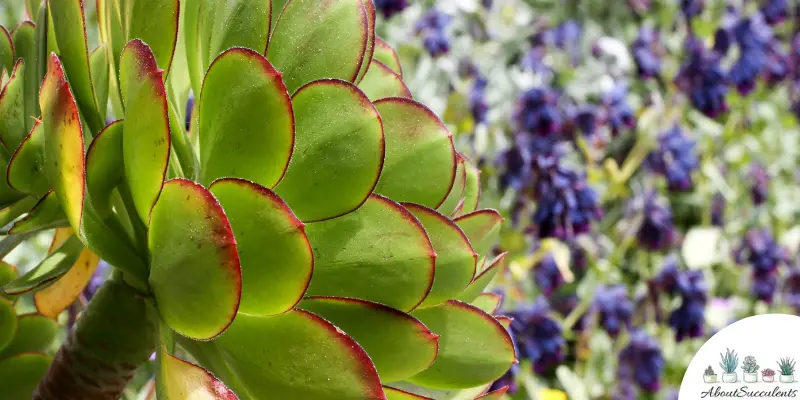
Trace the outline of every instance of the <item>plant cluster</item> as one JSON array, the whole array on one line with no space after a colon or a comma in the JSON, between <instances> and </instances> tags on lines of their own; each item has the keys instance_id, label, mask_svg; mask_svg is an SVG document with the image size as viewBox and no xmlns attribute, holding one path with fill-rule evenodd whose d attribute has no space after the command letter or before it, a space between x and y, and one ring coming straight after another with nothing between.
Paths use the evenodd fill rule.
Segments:
<instances>
[{"instance_id":1,"label":"plant cluster","mask_svg":"<svg viewBox=\"0 0 800 400\"><path fill-rule=\"evenodd\" d=\"M781 358L778 362L777 361L781 375L793 375L795 368L795 360L791 358Z\"/></svg>"},{"instance_id":2,"label":"plant cluster","mask_svg":"<svg viewBox=\"0 0 800 400\"><path fill-rule=\"evenodd\" d=\"M719 364L723 372L727 374L731 374L735 372L738 366L739 360L738 355L734 350L727 349L725 354L720 354L721 360Z\"/></svg>"},{"instance_id":3,"label":"plant cluster","mask_svg":"<svg viewBox=\"0 0 800 400\"><path fill-rule=\"evenodd\" d=\"M746 356L742 364L742 368L745 373L754 373L758 372L759 367L754 356Z\"/></svg>"}]
</instances>

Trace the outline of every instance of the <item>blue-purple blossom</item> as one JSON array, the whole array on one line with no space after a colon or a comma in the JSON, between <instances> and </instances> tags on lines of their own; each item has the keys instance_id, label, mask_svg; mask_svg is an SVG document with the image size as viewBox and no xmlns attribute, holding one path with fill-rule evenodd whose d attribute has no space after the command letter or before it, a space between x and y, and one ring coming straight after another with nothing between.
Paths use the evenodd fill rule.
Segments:
<instances>
[{"instance_id":1,"label":"blue-purple blossom","mask_svg":"<svg viewBox=\"0 0 800 400\"><path fill-rule=\"evenodd\" d=\"M391 18L392 16L401 12L408 6L408 0L374 0L374 4L377 10L386 18Z\"/></svg>"},{"instance_id":2,"label":"blue-purple blossom","mask_svg":"<svg viewBox=\"0 0 800 400\"><path fill-rule=\"evenodd\" d=\"M564 361L566 342L562 334L562 326L549 315L550 307L544 298L540 297L535 303L521 306L509 314L514 319L510 325L510 329L514 337L519 357L531 361L535 372L541 374Z\"/></svg>"},{"instance_id":3,"label":"blue-purple blossom","mask_svg":"<svg viewBox=\"0 0 800 400\"><path fill-rule=\"evenodd\" d=\"M546 296L549 297L564 284L564 279L560 270L552 253L546 252L534 266L533 271L533 278L537 288Z\"/></svg>"},{"instance_id":4,"label":"blue-purple blossom","mask_svg":"<svg viewBox=\"0 0 800 400\"><path fill-rule=\"evenodd\" d=\"M705 316L705 309L707 302L708 288L702 271L694 270L696 271L683 271L678 274L676 282L676 290L681 299L681 305L677 309L673 311L669 318L669 324L675 332L676 340L680 341L687 338L695 338L700 337L704 334Z\"/></svg>"},{"instance_id":5,"label":"blue-purple blossom","mask_svg":"<svg viewBox=\"0 0 800 400\"><path fill-rule=\"evenodd\" d=\"M666 178L669 190L674 192L689 191L693 189L692 173L700 166L695 150L695 140L686 135L680 127L676 124L661 135L658 140L659 146L649 154L647 161L649 168Z\"/></svg>"},{"instance_id":6,"label":"blue-purple blossom","mask_svg":"<svg viewBox=\"0 0 800 400\"><path fill-rule=\"evenodd\" d=\"M660 41L660 36L658 32L649 27L642 27L637 37L632 44L632 55L637 68L637 72L640 78L645 79L656 77L661 74L661 61L658 52Z\"/></svg>"},{"instance_id":7,"label":"blue-purple blossom","mask_svg":"<svg viewBox=\"0 0 800 400\"><path fill-rule=\"evenodd\" d=\"M534 88L523 93L516 103L512 118L515 130L521 133L523 132L543 136L551 135L560 132L562 123L562 117L557 102L559 95L554 91L548 88Z\"/></svg>"},{"instance_id":8,"label":"blue-purple blossom","mask_svg":"<svg viewBox=\"0 0 800 400\"><path fill-rule=\"evenodd\" d=\"M673 246L677 240L677 232L674 226L672 211L668 203L661 199L653 191L645 194L638 200L641 217L641 221L636 235L639 245L648 250L653 251L663 251L667 250Z\"/></svg>"},{"instance_id":9,"label":"blue-purple blossom","mask_svg":"<svg viewBox=\"0 0 800 400\"><path fill-rule=\"evenodd\" d=\"M661 349L660 343L648 335L643 331L636 331L631 334L629 342L619 355L618 380L624 382L634 382L641 390L652 393L657 392L660 388L665 366L665 361Z\"/></svg>"},{"instance_id":10,"label":"blue-purple blossom","mask_svg":"<svg viewBox=\"0 0 800 400\"><path fill-rule=\"evenodd\" d=\"M620 332L623 326L629 329L631 328L631 320L633 316L634 306L627 293L627 288L623 285L616 285L618 286L600 288L595 298L594 304L598 317L600 326L612 337L616 337Z\"/></svg>"},{"instance_id":11,"label":"blue-purple blossom","mask_svg":"<svg viewBox=\"0 0 800 400\"><path fill-rule=\"evenodd\" d=\"M415 28L415 32L422 37L423 45L431 56L438 57L449 52L450 48L450 39L447 32L447 28L451 20L450 16L434 8L428 11L417 23Z\"/></svg>"},{"instance_id":12,"label":"blue-purple blossom","mask_svg":"<svg viewBox=\"0 0 800 400\"><path fill-rule=\"evenodd\" d=\"M679 88L689 96L693 106L705 115L711 118L716 118L729 109L726 98L728 91L726 75L720 64L720 56L717 52L707 50L702 42L694 38L690 38L687 43L687 49L688 55L687 60L682 66L675 80Z\"/></svg>"}]
</instances>

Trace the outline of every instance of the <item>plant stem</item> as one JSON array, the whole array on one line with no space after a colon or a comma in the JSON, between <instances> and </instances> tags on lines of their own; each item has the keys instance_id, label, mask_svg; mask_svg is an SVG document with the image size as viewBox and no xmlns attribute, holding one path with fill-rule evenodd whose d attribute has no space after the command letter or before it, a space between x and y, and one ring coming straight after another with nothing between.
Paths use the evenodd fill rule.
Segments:
<instances>
[{"instance_id":1,"label":"plant stem","mask_svg":"<svg viewBox=\"0 0 800 400\"><path fill-rule=\"evenodd\" d=\"M56 355L50 367L34 393L33 400L77 400L81 399L110 400L119 398L128 382L132 379L138 366L147 360L154 350L157 341L158 323L156 313L141 294L120 280L112 278L100 288Z\"/></svg>"}]
</instances>

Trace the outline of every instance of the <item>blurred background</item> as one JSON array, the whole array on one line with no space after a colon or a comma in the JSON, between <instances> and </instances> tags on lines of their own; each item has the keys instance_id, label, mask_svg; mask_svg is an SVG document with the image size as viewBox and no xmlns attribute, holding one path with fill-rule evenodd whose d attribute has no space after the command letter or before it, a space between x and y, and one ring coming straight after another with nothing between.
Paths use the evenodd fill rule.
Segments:
<instances>
[{"instance_id":1,"label":"blurred background","mask_svg":"<svg viewBox=\"0 0 800 400\"><path fill-rule=\"evenodd\" d=\"M504 296L499 313L513 319L510 326L521 362L494 386L510 385L508 399L675 399L688 362L708 337L734 321L759 313L800 313L800 264L796 258L800 240L800 126L800 4L795 0L375 0L378 12L377 34L398 51L405 81L416 99L430 106L451 129L457 149L479 166L484 187L480 206L499 209L506 219L496 254L508 253L491 290ZM38 245L17 248L11 256L23 269L41 260L50 238L41 237ZM0 0L0 25L19 20L24 13L23 0ZM92 1L86 1L88 22L96 22Z\"/></svg>"}]
</instances>

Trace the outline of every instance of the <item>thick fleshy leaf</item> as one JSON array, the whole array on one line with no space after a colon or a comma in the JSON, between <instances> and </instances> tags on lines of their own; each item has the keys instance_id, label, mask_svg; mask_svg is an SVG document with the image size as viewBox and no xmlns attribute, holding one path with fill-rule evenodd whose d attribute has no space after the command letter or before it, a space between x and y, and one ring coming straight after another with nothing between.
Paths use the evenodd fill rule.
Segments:
<instances>
[{"instance_id":1,"label":"thick fleshy leaf","mask_svg":"<svg viewBox=\"0 0 800 400\"><path fill-rule=\"evenodd\" d=\"M0 25L0 74L4 70L10 73L13 69L15 58L16 60L12 37L6 28Z\"/></svg>"},{"instance_id":2,"label":"thick fleshy leaf","mask_svg":"<svg viewBox=\"0 0 800 400\"><path fill-rule=\"evenodd\" d=\"M480 257L484 257L495 243L499 234L503 219L501 215L496 210L488 209L484 209L461 216L455 219L455 221L468 237L475 251Z\"/></svg>"},{"instance_id":3,"label":"thick fleshy leaf","mask_svg":"<svg viewBox=\"0 0 800 400\"><path fill-rule=\"evenodd\" d=\"M367 12L361 0L345 0L322 2L315 0L288 0L271 36L266 56L281 73L290 93L309 82L324 78L334 78L355 82L359 76L369 40Z\"/></svg>"},{"instance_id":4,"label":"thick fleshy leaf","mask_svg":"<svg viewBox=\"0 0 800 400\"><path fill-rule=\"evenodd\" d=\"M430 110L420 103L405 98L390 98L374 102L382 118L386 141L386 154L383 171L375 191L398 201L418 203L433 208L440 206L453 186L456 169L456 154L453 146L452 135L438 117Z\"/></svg>"},{"instance_id":5,"label":"thick fleshy leaf","mask_svg":"<svg viewBox=\"0 0 800 400\"><path fill-rule=\"evenodd\" d=\"M201 164L200 183L207 185L220 177L236 177L246 179L267 187L274 187L285 173L292 153L294 138L294 120L291 101L278 71L261 55L252 50L241 48L235 48L225 52L214 61L206 74L199 103L200 160Z\"/></svg>"},{"instance_id":6,"label":"thick fleshy leaf","mask_svg":"<svg viewBox=\"0 0 800 400\"><path fill-rule=\"evenodd\" d=\"M466 236L456 224L443 215L429 208L411 203L402 204L421 222L429 237L437 255L435 263L435 277L433 286L428 296L420 306L422 308L438 305L454 297L463 291L472 280L476 272L477 254L475 254Z\"/></svg>"},{"instance_id":7,"label":"thick fleshy leaf","mask_svg":"<svg viewBox=\"0 0 800 400\"><path fill-rule=\"evenodd\" d=\"M2 291L8 294L18 295L33 290L40 289L47 286L67 272L77 260L83 246L77 237L73 236L68 239L52 253L34 268L21 277L3 286Z\"/></svg>"},{"instance_id":8,"label":"thick fleshy leaf","mask_svg":"<svg viewBox=\"0 0 800 400\"><path fill-rule=\"evenodd\" d=\"M376 60L372 60L369 69L363 79L358 86L373 101L385 98L393 97L412 98L411 92L402 80L402 77L380 61Z\"/></svg>"},{"instance_id":9,"label":"thick fleshy leaf","mask_svg":"<svg viewBox=\"0 0 800 400\"><path fill-rule=\"evenodd\" d=\"M252 398L336 400L375 400L384 398L378 375L367 353L352 339L329 322L313 314L298 309L278 316L270 317L239 314L229 329L217 340L211 344L219 346L234 373L238 376Z\"/></svg>"},{"instance_id":10,"label":"thick fleshy leaf","mask_svg":"<svg viewBox=\"0 0 800 400\"><path fill-rule=\"evenodd\" d=\"M404 381L391 383L392 386L417 395L430 397L430 398L438 400L474 400L474 398L487 392L491 385L491 383L482 385L476 387L465 389L456 389L450 390L426 388Z\"/></svg>"},{"instance_id":11,"label":"thick fleshy leaf","mask_svg":"<svg viewBox=\"0 0 800 400\"><path fill-rule=\"evenodd\" d=\"M16 58L24 60L26 70L24 88L24 118L26 132L32 128L34 122L41 114L39 109L37 96L28 94L38 94L42 80L46 73L48 60L46 32L47 7L42 7L40 13L32 15L31 19L36 18L36 25L30 21L25 21L18 25L11 34L14 44Z\"/></svg>"},{"instance_id":12,"label":"thick fleshy leaf","mask_svg":"<svg viewBox=\"0 0 800 400\"><path fill-rule=\"evenodd\" d=\"M0 361L0 385L3 389L3 400L30 400L34 391L46 372L52 360L49 356L39 353L23 353Z\"/></svg>"},{"instance_id":13,"label":"thick fleshy leaf","mask_svg":"<svg viewBox=\"0 0 800 400\"><path fill-rule=\"evenodd\" d=\"M6 347L12 340L16 332L18 320L14 306L11 302L1 299L0 300L0 349Z\"/></svg>"},{"instance_id":14,"label":"thick fleshy leaf","mask_svg":"<svg viewBox=\"0 0 800 400\"><path fill-rule=\"evenodd\" d=\"M441 335L439 340L440 346L439 354L431 367L425 371L409 379L413 383L427 387L443 389L465 389L492 382L504 374L516 361L514 346L508 332L491 316L473 306L459 301L452 300L435 308L417 310L411 314L427 325L432 331Z\"/></svg>"},{"instance_id":15,"label":"thick fleshy leaf","mask_svg":"<svg viewBox=\"0 0 800 400\"><path fill-rule=\"evenodd\" d=\"M465 159L465 164L466 180L463 195L463 201L459 206L457 210L457 215L462 215L474 212L477 208L480 198L480 171L471 163Z\"/></svg>"},{"instance_id":16,"label":"thick fleshy leaf","mask_svg":"<svg viewBox=\"0 0 800 400\"><path fill-rule=\"evenodd\" d=\"M42 84L40 95L40 104L42 111L42 122L45 138L45 170L49 181L60 201L71 226L76 232L80 232L81 219L83 211L85 171L84 166L84 144L79 112L59 58L53 54L48 65L48 72ZM64 1L58 3L70 3L73 1Z\"/></svg>"},{"instance_id":17,"label":"thick fleshy leaf","mask_svg":"<svg viewBox=\"0 0 800 400\"><path fill-rule=\"evenodd\" d=\"M305 232L304 224L296 218L291 209L275 194L267 188L244 180L229 178L215 181L210 190L223 207L232 227L242 268L242 296L239 310L244 313L267 315L277 314L287 311L300 301L306 290L310 281L314 263L311 247Z\"/></svg>"},{"instance_id":18,"label":"thick fleshy leaf","mask_svg":"<svg viewBox=\"0 0 800 400\"><path fill-rule=\"evenodd\" d=\"M86 185L89 197L94 208L103 218L111 213L111 200L112 192L118 184L122 182L124 174L123 157L123 127L124 121L120 120L107 125L93 140L86 155Z\"/></svg>"},{"instance_id":19,"label":"thick fleshy leaf","mask_svg":"<svg viewBox=\"0 0 800 400\"><path fill-rule=\"evenodd\" d=\"M159 352L157 384L157 397L163 400L179 400L183 399L200 400L235 400L239 398L208 371L196 365L180 359L168 353L162 344Z\"/></svg>"},{"instance_id":20,"label":"thick fleshy leaf","mask_svg":"<svg viewBox=\"0 0 800 400\"><path fill-rule=\"evenodd\" d=\"M0 93L0 141L9 154L13 153L24 139L27 133L25 127L24 97L25 67L25 62L20 58L15 64L11 75L9 81Z\"/></svg>"},{"instance_id":21,"label":"thick fleshy leaf","mask_svg":"<svg viewBox=\"0 0 800 400\"><path fill-rule=\"evenodd\" d=\"M0 210L0 226L5 226L12 222L21 215L29 211L34 207L38 200L34 197L28 196L10 204L4 208Z\"/></svg>"},{"instance_id":22,"label":"thick fleshy leaf","mask_svg":"<svg viewBox=\"0 0 800 400\"><path fill-rule=\"evenodd\" d=\"M101 119L105 121L108 103L109 93L109 78L108 51L106 45L102 44L94 50L90 56L90 63L91 67L92 81L95 91L95 99L98 105L98 111Z\"/></svg>"},{"instance_id":23,"label":"thick fleshy leaf","mask_svg":"<svg viewBox=\"0 0 800 400\"><path fill-rule=\"evenodd\" d=\"M512 322L513 322L513 318L512 318L508 316L496 316L495 319L507 330L509 329Z\"/></svg>"},{"instance_id":24,"label":"thick fleshy leaf","mask_svg":"<svg viewBox=\"0 0 800 400\"><path fill-rule=\"evenodd\" d=\"M123 129L123 155L126 180L129 186L135 208L140 217L147 225L150 218L150 212L162 188L167 169L170 151L170 133L167 100L163 77L163 70L159 70L152 52L147 44L137 39L127 44L122 53L120 64L120 79L121 91L126 107L126 119Z\"/></svg>"},{"instance_id":25,"label":"thick fleshy leaf","mask_svg":"<svg viewBox=\"0 0 800 400\"><path fill-rule=\"evenodd\" d=\"M42 315L52 318L57 318L59 314L65 310L76 301L92 277L94 272L99 264L100 258L89 249L85 248L81 252L75 264L70 268L68 272L54 283L46 288L35 293L34 298L34 302L37 309Z\"/></svg>"},{"instance_id":26,"label":"thick fleshy leaf","mask_svg":"<svg viewBox=\"0 0 800 400\"><path fill-rule=\"evenodd\" d=\"M373 0L361 0L363 6L367 17L367 40L363 60L357 77L355 81L357 83L361 82L370 66L370 62L373 58L375 48L376 34L375 36L376 18L376 8Z\"/></svg>"},{"instance_id":27,"label":"thick fleshy leaf","mask_svg":"<svg viewBox=\"0 0 800 400\"><path fill-rule=\"evenodd\" d=\"M440 212L449 216L453 214L458 208L458 207L463 205L463 198L466 182L465 159L459 153L457 156L457 166L455 178L453 186L450 191L445 200L437 209Z\"/></svg>"},{"instance_id":28,"label":"thick fleshy leaf","mask_svg":"<svg viewBox=\"0 0 800 400\"><path fill-rule=\"evenodd\" d=\"M60 330L58 325L55 320L39 314L27 314L17 317L17 329L11 341L0 352L0 360L20 353L37 352L45 352L49 350Z\"/></svg>"},{"instance_id":29,"label":"thick fleshy leaf","mask_svg":"<svg viewBox=\"0 0 800 400\"><path fill-rule=\"evenodd\" d=\"M177 40L179 17L179 0L128 0L123 3L128 7L121 7L125 40L139 39L148 44L155 58L158 68L165 71L164 76L168 76Z\"/></svg>"},{"instance_id":30,"label":"thick fleshy leaf","mask_svg":"<svg viewBox=\"0 0 800 400\"><path fill-rule=\"evenodd\" d=\"M370 300L407 312L419 305L429 293L434 277L435 252L423 227L411 213L399 204L379 195L372 195L359 209L341 217L308 225L306 230L315 254L315 269L308 291L309 295L348 297Z\"/></svg>"},{"instance_id":31,"label":"thick fleshy leaf","mask_svg":"<svg viewBox=\"0 0 800 400\"><path fill-rule=\"evenodd\" d=\"M331 322L359 343L369 355L377 370L382 382L390 382L405 379L426 369L433 363L438 351L437 335L431 333L427 327L414 318L395 309L376 303L355 299L331 297L311 297L300 303L299 308L309 311Z\"/></svg>"},{"instance_id":32,"label":"thick fleshy leaf","mask_svg":"<svg viewBox=\"0 0 800 400\"><path fill-rule=\"evenodd\" d=\"M39 197L48 192L49 186L44 170L45 162L45 138L43 125L37 120L31 131L16 150L10 160L6 175L8 185L12 188L20 192L30 194Z\"/></svg>"},{"instance_id":33,"label":"thick fleshy leaf","mask_svg":"<svg viewBox=\"0 0 800 400\"><path fill-rule=\"evenodd\" d=\"M19 220L10 228L9 233L14 234L21 234L50 229L58 227L64 227L69 225L58 198L53 191L50 191L35 205L25 217Z\"/></svg>"},{"instance_id":34,"label":"thick fleshy leaf","mask_svg":"<svg viewBox=\"0 0 800 400\"><path fill-rule=\"evenodd\" d=\"M210 339L220 334L231 322L235 316L239 305L242 285L240 263L232 230L223 210L213 195L200 185L187 180L179 179L167 182L153 210L148 239L151 260L150 283L161 317L174 331L194 339Z\"/></svg>"},{"instance_id":35,"label":"thick fleshy leaf","mask_svg":"<svg viewBox=\"0 0 800 400\"><path fill-rule=\"evenodd\" d=\"M402 68L398 54L389 44L379 37L376 37L376 40L373 59L379 61L388 67L398 75L403 76Z\"/></svg>"},{"instance_id":36,"label":"thick fleshy leaf","mask_svg":"<svg viewBox=\"0 0 800 400\"><path fill-rule=\"evenodd\" d=\"M500 294L492 293L481 293L471 304L489 314L494 314L499 308L501 304L503 298Z\"/></svg>"},{"instance_id":37,"label":"thick fleshy leaf","mask_svg":"<svg viewBox=\"0 0 800 400\"><path fill-rule=\"evenodd\" d=\"M432 398L418 395L398 389L386 386L384 386L384 391L387 397L387 400L433 400Z\"/></svg>"},{"instance_id":38,"label":"thick fleshy leaf","mask_svg":"<svg viewBox=\"0 0 800 400\"><path fill-rule=\"evenodd\" d=\"M38 12L41 2L37 0L25 0L26 10L27 14L30 16L35 16Z\"/></svg>"},{"instance_id":39,"label":"thick fleshy leaf","mask_svg":"<svg viewBox=\"0 0 800 400\"><path fill-rule=\"evenodd\" d=\"M497 390L493 391L481 396L475 398L475 400L501 400L504 396L508 389L508 385Z\"/></svg>"},{"instance_id":40,"label":"thick fleshy leaf","mask_svg":"<svg viewBox=\"0 0 800 400\"><path fill-rule=\"evenodd\" d=\"M333 218L347 213L359 207L369 196L378 180L383 163L384 151L383 128L377 111L363 93L350 83L339 80L323 80L313 82L299 89L292 98L297 126L295 150L284 179L276 186L276 192L284 198L301 220L308 222Z\"/></svg>"},{"instance_id":41,"label":"thick fleshy leaf","mask_svg":"<svg viewBox=\"0 0 800 400\"><path fill-rule=\"evenodd\" d=\"M462 294L457 297L459 300L470 303L476 300L492 281L502 267L504 259L507 253L502 253L489 262L487 267L482 271L478 275Z\"/></svg>"},{"instance_id":42,"label":"thick fleshy leaf","mask_svg":"<svg viewBox=\"0 0 800 400\"><path fill-rule=\"evenodd\" d=\"M3 261L0 261L0 287L18 278L18 269L14 266ZM17 298L14 296L7 295L0 290L0 300L5 299L13 302Z\"/></svg>"}]
</instances>

